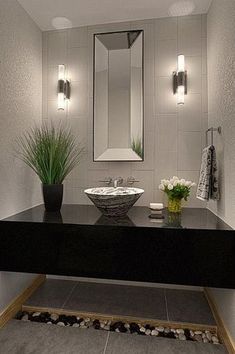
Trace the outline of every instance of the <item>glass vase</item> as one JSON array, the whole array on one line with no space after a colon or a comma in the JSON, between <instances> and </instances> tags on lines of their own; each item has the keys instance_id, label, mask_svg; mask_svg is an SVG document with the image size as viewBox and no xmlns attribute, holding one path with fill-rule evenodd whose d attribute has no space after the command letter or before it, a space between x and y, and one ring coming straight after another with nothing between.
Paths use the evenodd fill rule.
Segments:
<instances>
[{"instance_id":1,"label":"glass vase","mask_svg":"<svg viewBox=\"0 0 235 354\"><path fill-rule=\"evenodd\" d=\"M182 199L170 198L168 200L168 211L172 213L180 213L182 209Z\"/></svg>"}]
</instances>

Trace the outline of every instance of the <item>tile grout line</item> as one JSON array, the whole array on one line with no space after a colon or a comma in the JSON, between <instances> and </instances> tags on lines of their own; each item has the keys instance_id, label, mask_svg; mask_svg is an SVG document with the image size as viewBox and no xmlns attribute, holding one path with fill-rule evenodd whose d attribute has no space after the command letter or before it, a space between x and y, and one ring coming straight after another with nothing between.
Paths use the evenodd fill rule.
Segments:
<instances>
[{"instance_id":1,"label":"tile grout line","mask_svg":"<svg viewBox=\"0 0 235 354\"><path fill-rule=\"evenodd\" d=\"M110 331L108 331L105 345L103 353L104 354L106 353L106 351L109 339L110 333Z\"/></svg>"},{"instance_id":2,"label":"tile grout line","mask_svg":"<svg viewBox=\"0 0 235 354\"><path fill-rule=\"evenodd\" d=\"M167 318L167 321L169 321L169 318L168 305L166 293L166 289L164 289L164 293L165 303Z\"/></svg>"},{"instance_id":3,"label":"tile grout line","mask_svg":"<svg viewBox=\"0 0 235 354\"><path fill-rule=\"evenodd\" d=\"M78 284L74 284L74 285L70 291L67 297L62 305L61 309L62 309L63 311L64 307L70 298L74 290Z\"/></svg>"}]
</instances>

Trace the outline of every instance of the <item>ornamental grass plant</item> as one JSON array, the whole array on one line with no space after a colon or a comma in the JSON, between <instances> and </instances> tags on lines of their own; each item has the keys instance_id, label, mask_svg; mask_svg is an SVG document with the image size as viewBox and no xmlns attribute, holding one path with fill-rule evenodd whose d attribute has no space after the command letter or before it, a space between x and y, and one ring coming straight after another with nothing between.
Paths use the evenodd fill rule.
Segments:
<instances>
[{"instance_id":1,"label":"ornamental grass plant","mask_svg":"<svg viewBox=\"0 0 235 354\"><path fill-rule=\"evenodd\" d=\"M17 139L17 156L24 162L37 174L43 185L47 185L62 184L66 177L80 161L84 150L76 140L70 129L61 125L55 126L52 124L48 125L44 124L40 127L35 127L25 132L22 136Z\"/></svg>"}]
</instances>

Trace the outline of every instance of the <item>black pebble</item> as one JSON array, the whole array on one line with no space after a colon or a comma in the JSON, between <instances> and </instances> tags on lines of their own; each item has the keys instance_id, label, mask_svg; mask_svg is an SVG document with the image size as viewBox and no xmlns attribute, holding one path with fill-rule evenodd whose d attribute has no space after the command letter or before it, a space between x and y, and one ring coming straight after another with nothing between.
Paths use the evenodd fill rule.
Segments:
<instances>
[{"instance_id":1,"label":"black pebble","mask_svg":"<svg viewBox=\"0 0 235 354\"><path fill-rule=\"evenodd\" d=\"M132 333L137 332L138 334L140 329L139 326L135 323L130 323L130 332Z\"/></svg>"},{"instance_id":2,"label":"black pebble","mask_svg":"<svg viewBox=\"0 0 235 354\"><path fill-rule=\"evenodd\" d=\"M163 332L159 332L158 337L166 337L164 336L168 335Z\"/></svg>"},{"instance_id":3,"label":"black pebble","mask_svg":"<svg viewBox=\"0 0 235 354\"><path fill-rule=\"evenodd\" d=\"M127 330L124 325L123 325L119 327L119 331L122 333L126 333L127 331Z\"/></svg>"},{"instance_id":4,"label":"black pebble","mask_svg":"<svg viewBox=\"0 0 235 354\"><path fill-rule=\"evenodd\" d=\"M71 324L69 325L71 326L76 323L77 323L77 319L76 316L67 316L67 320L66 318L67 322L67 323Z\"/></svg>"},{"instance_id":5,"label":"black pebble","mask_svg":"<svg viewBox=\"0 0 235 354\"><path fill-rule=\"evenodd\" d=\"M59 320L58 318L57 322L63 322L66 326L68 324L67 317L66 315L59 315Z\"/></svg>"},{"instance_id":6,"label":"black pebble","mask_svg":"<svg viewBox=\"0 0 235 354\"><path fill-rule=\"evenodd\" d=\"M27 312L23 311L24 312L20 311L16 314L15 318L18 320L21 320L23 316L27 314Z\"/></svg>"},{"instance_id":7,"label":"black pebble","mask_svg":"<svg viewBox=\"0 0 235 354\"><path fill-rule=\"evenodd\" d=\"M165 337L169 338L173 338L171 339L175 338L175 334L172 332L168 332L170 333L165 333Z\"/></svg>"},{"instance_id":8,"label":"black pebble","mask_svg":"<svg viewBox=\"0 0 235 354\"><path fill-rule=\"evenodd\" d=\"M190 332L190 330L189 329L185 329L184 332L185 335L187 340L191 337Z\"/></svg>"},{"instance_id":9,"label":"black pebble","mask_svg":"<svg viewBox=\"0 0 235 354\"><path fill-rule=\"evenodd\" d=\"M100 329L100 324L99 320L94 320L93 323L93 327L96 329Z\"/></svg>"},{"instance_id":10,"label":"black pebble","mask_svg":"<svg viewBox=\"0 0 235 354\"><path fill-rule=\"evenodd\" d=\"M119 321L117 323L116 321L113 325L114 329L118 329L117 328L119 329L124 326L123 322Z\"/></svg>"}]
</instances>

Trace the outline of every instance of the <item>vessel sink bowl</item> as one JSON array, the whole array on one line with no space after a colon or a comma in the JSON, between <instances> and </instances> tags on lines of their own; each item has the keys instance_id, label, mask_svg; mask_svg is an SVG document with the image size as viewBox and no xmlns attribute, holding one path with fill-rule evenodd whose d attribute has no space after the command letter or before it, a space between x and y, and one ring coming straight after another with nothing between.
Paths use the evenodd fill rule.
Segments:
<instances>
[{"instance_id":1,"label":"vessel sink bowl","mask_svg":"<svg viewBox=\"0 0 235 354\"><path fill-rule=\"evenodd\" d=\"M103 215L111 217L117 217L126 215L130 208L131 208L144 192L143 189L128 187L116 187L118 188L110 187L100 187L96 188L91 188L84 191L88 197L94 204L102 213Z\"/></svg>"}]
</instances>

